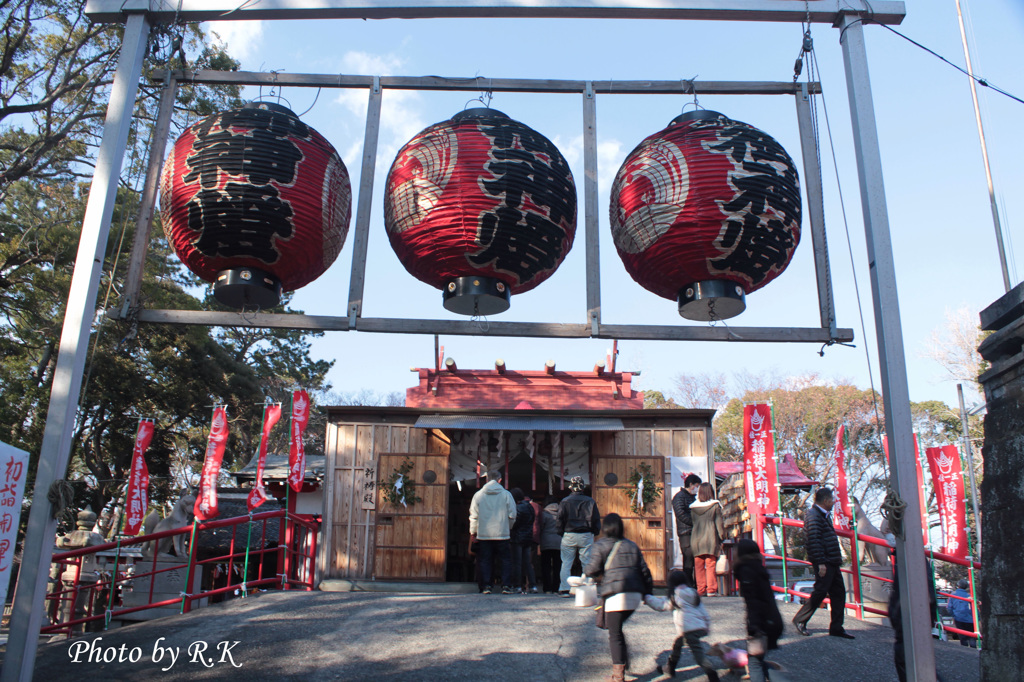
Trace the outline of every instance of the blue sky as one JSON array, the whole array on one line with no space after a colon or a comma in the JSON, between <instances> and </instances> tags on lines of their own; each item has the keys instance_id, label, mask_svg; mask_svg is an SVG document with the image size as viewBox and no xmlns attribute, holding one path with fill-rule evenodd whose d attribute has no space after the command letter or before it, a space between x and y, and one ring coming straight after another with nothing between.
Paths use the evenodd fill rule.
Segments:
<instances>
[{"instance_id":1,"label":"blue sky","mask_svg":"<svg viewBox=\"0 0 1024 682\"><path fill-rule=\"evenodd\" d=\"M220 22L214 26L246 70L379 75L646 80L668 79L789 81L801 41L801 26L784 24L599 20L462 20ZM1004 292L967 77L880 26L865 28L882 155L912 400L939 399L955 405L955 384L924 352L948 314L962 309L971 318ZM819 374L824 380L846 380L866 388L869 384L864 347L867 342L877 383L878 369L866 254L839 31L815 24L813 33L849 226L849 247L826 132L822 132L826 219L839 326L855 328L857 348L831 347L819 358L817 345L623 341L620 345L619 368L642 371L639 387L669 390L679 373L771 372L782 375ZM478 93L385 91L369 248L364 317L453 318L442 308L440 293L408 275L391 250L383 229L382 184L397 150L418 131L463 109ZM601 95L597 100L603 323L690 324L677 315L675 303L652 295L631 280L620 263L607 226L608 189L623 158L645 137L663 128L692 97ZM585 304L582 198L582 114L580 95L495 94L491 105L551 138L569 161L577 181L581 209L576 245L553 277L532 292L515 297L501 320L584 322ZM314 354L338 360L330 378L337 391L402 391L415 382L409 367L432 365L433 337L350 333L331 333L315 342ZM1024 275L1024 214L1021 121L1024 105L980 87L991 162L1010 256L1012 285ZM1002 88L1024 98L1024 4L1016 0L965 1L975 72ZM447 353L462 367L490 368L499 356L512 369L539 369L550 358L563 370L585 370L604 357L611 341L441 337ZM816 326L817 308L810 239L805 216L803 240L786 274L747 298L747 311L730 321L735 326ZM323 90L314 104L316 89L284 88L280 95L305 119L337 147L357 187L366 107L366 90ZM798 160L800 155L794 103L790 97L700 96L700 104L770 132ZM908 2L908 17L897 29L960 65L964 63L954 0L937 3ZM317 281L296 293L293 305L315 315L345 315L351 263L351 235L335 265ZM867 335L861 333L849 248L859 282Z\"/></svg>"}]
</instances>

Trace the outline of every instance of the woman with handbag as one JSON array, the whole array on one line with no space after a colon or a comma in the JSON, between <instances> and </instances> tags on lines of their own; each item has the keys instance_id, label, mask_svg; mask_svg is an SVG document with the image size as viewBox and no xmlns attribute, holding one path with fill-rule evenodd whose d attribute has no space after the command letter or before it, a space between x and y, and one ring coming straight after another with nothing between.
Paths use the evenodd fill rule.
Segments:
<instances>
[{"instance_id":1,"label":"woman with handbag","mask_svg":"<svg viewBox=\"0 0 1024 682\"><path fill-rule=\"evenodd\" d=\"M592 546L588 563L584 570L584 574L600 581L599 594L603 603L604 624L607 628L613 668L609 682L623 682L629 659L627 646L623 631L623 625L647 596L653 594L653 578L639 548L635 543L623 537L624 529L621 517L613 512L603 518L601 533L603 537Z\"/></svg>"},{"instance_id":2,"label":"woman with handbag","mask_svg":"<svg viewBox=\"0 0 1024 682\"><path fill-rule=\"evenodd\" d=\"M722 505L714 496L714 490L711 484L706 482L699 485L697 499L690 507L693 528L691 536L691 546L695 561L695 579L698 595L703 596L715 596L717 592L717 577L716 572L717 558L722 552L722 541L725 535Z\"/></svg>"}]
</instances>

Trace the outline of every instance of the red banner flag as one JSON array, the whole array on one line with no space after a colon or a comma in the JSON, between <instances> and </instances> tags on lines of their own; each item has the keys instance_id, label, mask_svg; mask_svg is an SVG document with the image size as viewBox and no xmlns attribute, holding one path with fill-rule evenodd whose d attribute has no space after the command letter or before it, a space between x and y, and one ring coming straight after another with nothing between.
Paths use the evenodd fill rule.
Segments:
<instances>
[{"instance_id":1,"label":"red banner flag","mask_svg":"<svg viewBox=\"0 0 1024 682\"><path fill-rule=\"evenodd\" d=\"M124 533L133 537L140 532L148 507L148 496L149 474L144 455L150 444L154 433L155 423L150 420L142 419L139 423L134 445L126 497L126 520Z\"/></svg>"},{"instance_id":2,"label":"red banner flag","mask_svg":"<svg viewBox=\"0 0 1024 682\"><path fill-rule=\"evenodd\" d=\"M754 404L744 406L743 436L744 454L744 466L748 512L753 516L757 514L777 514L779 507L779 498L776 483L775 449L770 406L765 404Z\"/></svg>"},{"instance_id":3,"label":"red banner flag","mask_svg":"<svg viewBox=\"0 0 1024 682\"><path fill-rule=\"evenodd\" d=\"M833 509L833 522L836 529L851 530L852 509L849 499L848 480L845 468L845 456L844 447L845 425L840 425L836 438L833 456L836 468L835 502Z\"/></svg>"},{"instance_id":4,"label":"red banner flag","mask_svg":"<svg viewBox=\"0 0 1024 682\"><path fill-rule=\"evenodd\" d=\"M919 493L919 502L921 513L921 517L924 545L927 547L930 543L927 518L927 509L925 501L925 493L924 478L919 451L919 447L916 433L913 434L914 450L914 455L916 466L917 485ZM889 456L887 440L887 434L883 434L882 440L883 444L883 449L888 464Z\"/></svg>"},{"instance_id":5,"label":"red banner flag","mask_svg":"<svg viewBox=\"0 0 1024 682\"><path fill-rule=\"evenodd\" d=\"M281 403L265 405L261 438L258 453L257 467L255 483L247 498L247 507L250 512L262 505L268 498L264 488L263 475L266 459L269 433L279 420L281 415Z\"/></svg>"},{"instance_id":6,"label":"red banner flag","mask_svg":"<svg viewBox=\"0 0 1024 682\"><path fill-rule=\"evenodd\" d=\"M300 492L303 484L305 469L305 458L303 437L309 418L310 401L306 390L297 390L293 395L290 436L289 467L288 483L295 492Z\"/></svg>"},{"instance_id":7,"label":"red banner flag","mask_svg":"<svg viewBox=\"0 0 1024 682\"><path fill-rule=\"evenodd\" d=\"M214 410L206 453L201 477L199 494L194 505L194 513L196 518L202 521L218 516L217 483L229 432L227 417L225 407L221 406Z\"/></svg>"},{"instance_id":8,"label":"red banner flag","mask_svg":"<svg viewBox=\"0 0 1024 682\"><path fill-rule=\"evenodd\" d=\"M927 448L926 453L938 505L943 537L942 551L962 559L967 559L968 545L966 534L965 503L966 498L959 451L955 445Z\"/></svg>"}]
</instances>

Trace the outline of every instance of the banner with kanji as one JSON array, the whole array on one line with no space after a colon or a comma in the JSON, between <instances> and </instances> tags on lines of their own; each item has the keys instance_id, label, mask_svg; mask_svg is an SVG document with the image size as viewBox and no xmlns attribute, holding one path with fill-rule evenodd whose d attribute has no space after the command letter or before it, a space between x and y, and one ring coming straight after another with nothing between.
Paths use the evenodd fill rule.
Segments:
<instances>
[{"instance_id":1,"label":"banner with kanji","mask_svg":"<svg viewBox=\"0 0 1024 682\"><path fill-rule=\"evenodd\" d=\"M29 453L0 442L0 599L5 603L14 559L25 485L28 469Z\"/></svg>"},{"instance_id":2,"label":"banner with kanji","mask_svg":"<svg viewBox=\"0 0 1024 682\"><path fill-rule=\"evenodd\" d=\"M262 430L258 453L256 477L254 485L247 498L247 507L250 512L262 505L268 498L264 488L263 477L266 459L269 435L274 425L279 421L281 414L281 403L265 405Z\"/></svg>"},{"instance_id":3,"label":"banner with kanji","mask_svg":"<svg viewBox=\"0 0 1024 682\"><path fill-rule=\"evenodd\" d=\"M225 407L221 406L214 410L205 458L200 483L200 489L194 507L195 517L199 520L207 520L218 516L217 483L222 463L229 432L227 417Z\"/></svg>"},{"instance_id":4,"label":"banner with kanji","mask_svg":"<svg viewBox=\"0 0 1024 682\"><path fill-rule=\"evenodd\" d=\"M771 415L771 406L766 404L751 404L744 407L743 435L744 471L748 512L752 517L757 514L777 514L779 507L779 497L776 482L776 472L774 438Z\"/></svg>"},{"instance_id":5,"label":"banner with kanji","mask_svg":"<svg viewBox=\"0 0 1024 682\"><path fill-rule=\"evenodd\" d=\"M837 433L833 456L836 469L836 482L834 492L833 522L836 529L851 530L852 508L850 504L847 473L845 469L845 452L844 447L845 425L840 425Z\"/></svg>"},{"instance_id":6,"label":"banner with kanji","mask_svg":"<svg viewBox=\"0 0 1024 682\"><path fill-rule=\"evenodd\" d=\"M300 492L302 487L305 473L305 456L303 438L309 418L310 402L306 390L299 390L294 392L293 396L290 435L289 468L288 484L296 492Z\"/></svg>"},{"instance_id":7,"label":"banner with kanji","mask_svg":"<svg viewBox=\"0 0 1024 682\"><path fill-rule=\"evenodd\" d=\"M913 434L914 452L914 456L916 467L917 486L919 495L919 502L921 513L921 518L923 537L923 541L926 547L930 544L927 518L928 514L925 499L925 487L924 478L919 451L918 441L916 432ZM889 455L887 439L887 434L883 434L882 440L883 448L887 463L889 462Z\"/></svg>"},{"instance_id":8,"label":"banner with kanji","mask_svg":"<svg viewBox=\"0 0 1024 682\"><path fill-rule=\"evenodd\" d=\"M959 451L955 445L939 446L925 449L938 506L942 531L942 551L962 559L967 559L968 543L966 535L965 500L964 482Z\"/></svg>"},{"instance_id":9,"label":"banner with kanji","mask_svg":"<svg viewBox=\"0 0 1024 682\"><path fill-rule=\"evenodd\" d=\"M144 456L154 436L155 422L144 418L139 423L136 437L134 443L133 453L127 489L125 508L125 522L124 533L131 536L135 536L140 532L148 507L149 470Z\"/></svg>"}]
</instances>

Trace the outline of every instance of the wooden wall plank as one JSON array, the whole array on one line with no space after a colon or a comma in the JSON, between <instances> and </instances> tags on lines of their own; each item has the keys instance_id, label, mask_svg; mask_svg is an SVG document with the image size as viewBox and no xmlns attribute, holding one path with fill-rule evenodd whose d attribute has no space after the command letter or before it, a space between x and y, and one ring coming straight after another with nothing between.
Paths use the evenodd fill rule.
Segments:
<instances>
[{"instance_id":1,"label":"wooden wall plank","mask_svg":"<svg viewBox=\"0 0 1024 682\"><path fill-rule=\"evenodd\" d=\"M689 457L691 449L690 446L690 430L686 429L677 429L672 432L673 439L672 452L672 456L679 457Z\"/></svg>"},{"instance_id":2,"label":"wooden wall plank","mask_svg":"<svg viewBox=\"0 0 1024 682\"><path fill-rule=\"evenodd\" d=\"M695 429L691 431L691 452L693 457L707 457L708 453L707 444L707 431L704 429Z\"/></svg>"},{"instance_id":3,"label":"wooden wall plank","mask_svg":"<svg viewBox=\"0 0 1024 682\"><path fill-rule=\"evenodd\" d=\"M653 431L653 454L658 457L665 458L673 456L672 439L672 430L657 430Z\"/></svg>"}]
</instances>

